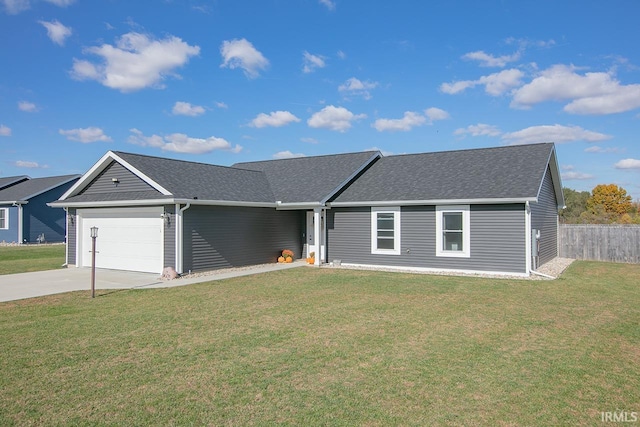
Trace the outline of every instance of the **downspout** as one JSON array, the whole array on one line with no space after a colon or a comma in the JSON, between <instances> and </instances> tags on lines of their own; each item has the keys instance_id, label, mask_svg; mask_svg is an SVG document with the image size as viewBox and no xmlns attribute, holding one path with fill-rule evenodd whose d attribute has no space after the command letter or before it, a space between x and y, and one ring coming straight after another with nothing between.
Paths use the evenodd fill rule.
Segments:
<instances>
[{"instance_id":1,"label":"downspout","mask_svg":"<svg viewBox=\"0 0 640 427\"><path fill-rule=\"evenodd\" d=\"M184 207L180 208L180 204L176 204L176 211L177 215L176 228L176 272L179 274L183 274L183 213L192 206L188 201Z\"/></svg>"},{"instance_id":2,"label":"downspout","mask_svg":"<svg viewBox=\"0 0 640 427\"><path fill-rule=\"evenodd\" d=\"M531 209L529 201L525 201L525 242L526 272L529 276L532 272L532 252L531 229Z\"/></svg>"}]
</instances>

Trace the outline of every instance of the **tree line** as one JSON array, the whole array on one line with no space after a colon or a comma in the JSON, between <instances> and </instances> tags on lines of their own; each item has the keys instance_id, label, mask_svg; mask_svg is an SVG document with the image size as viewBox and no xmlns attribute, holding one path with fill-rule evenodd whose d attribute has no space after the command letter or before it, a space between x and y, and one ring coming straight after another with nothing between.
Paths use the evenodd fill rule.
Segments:
<instances>
[{"instance_id":1,"label":"tree line","mask_svg":"<svg viewBox=\"0 0 640 427\"><path fill-rule=\"evenodd\" d=\"M570 224L640 224L640 201L633 202L631 197L624 188L613 184L598 184L591 192L585 191L578 191L564 187L563 191L566 207L560 211L560 222Z\"/></svg>"}]
</instances>

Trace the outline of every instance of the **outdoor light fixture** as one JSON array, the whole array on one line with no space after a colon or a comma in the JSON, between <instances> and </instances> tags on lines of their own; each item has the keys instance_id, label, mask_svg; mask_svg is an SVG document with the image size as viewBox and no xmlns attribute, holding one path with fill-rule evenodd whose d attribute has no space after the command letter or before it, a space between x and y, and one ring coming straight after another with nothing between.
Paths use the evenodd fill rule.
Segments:
<instances>
[{"instance_id":1,"label":"outdoor light fixture","mask_svg":"<svg viewBox=\"0 0 640 427\"><path fill-rule=\"evenodd\" d=\"M92 239L94 239L98 237L98 227L94 227L96 226L90 228L91 236Z\"/></svg>"},{"instance_id":2,"label":"outdoor light fixture","mask_svg":"<svg viewBox=\"0 0 640 427\"><path fill-rule=\"evenodd\" d=\"M119 179L117 178L112 178L111 180L113 184L117 186L119 182Z\"/></svg>"}]
</instances>

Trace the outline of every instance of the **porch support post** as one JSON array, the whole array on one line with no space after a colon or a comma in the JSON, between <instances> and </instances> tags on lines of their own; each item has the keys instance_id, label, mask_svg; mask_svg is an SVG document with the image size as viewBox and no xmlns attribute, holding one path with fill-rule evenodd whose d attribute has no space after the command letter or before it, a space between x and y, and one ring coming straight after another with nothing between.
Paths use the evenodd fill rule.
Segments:
<instances>
[{"instance_id":1,"label":"porch support post","mask_svg":"<svg viewBox=\"0 0 640 427\"><path fill-rule=\"evenodd\" d=\"M321 226L322 210L321 208L314 208L314 223L313 221L314 228L313 232L315 237L315 249L314 247L315 255L315 260L314 265L319 266L324 255L321 251L322 245L322 230Z\"/></svg>"}]
</instances>

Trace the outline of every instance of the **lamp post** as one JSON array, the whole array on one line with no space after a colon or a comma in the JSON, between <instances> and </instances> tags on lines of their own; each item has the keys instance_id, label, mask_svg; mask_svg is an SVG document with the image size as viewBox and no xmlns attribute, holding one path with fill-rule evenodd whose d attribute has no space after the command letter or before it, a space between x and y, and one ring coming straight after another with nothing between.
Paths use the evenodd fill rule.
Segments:
<instances>
[{"instance_id":1,"label":"lamp post","mask_svg":"<svg viewBox=\"0 0 640 427\"><path fill-rule=\"evenodd\" d=\"M96 239L98 235L98 227L93 226L90 229L92 241L92 261L91 284L91 294L92 298L95 298L95 270L96 248Z\"/></svg>"}]
</instances>

